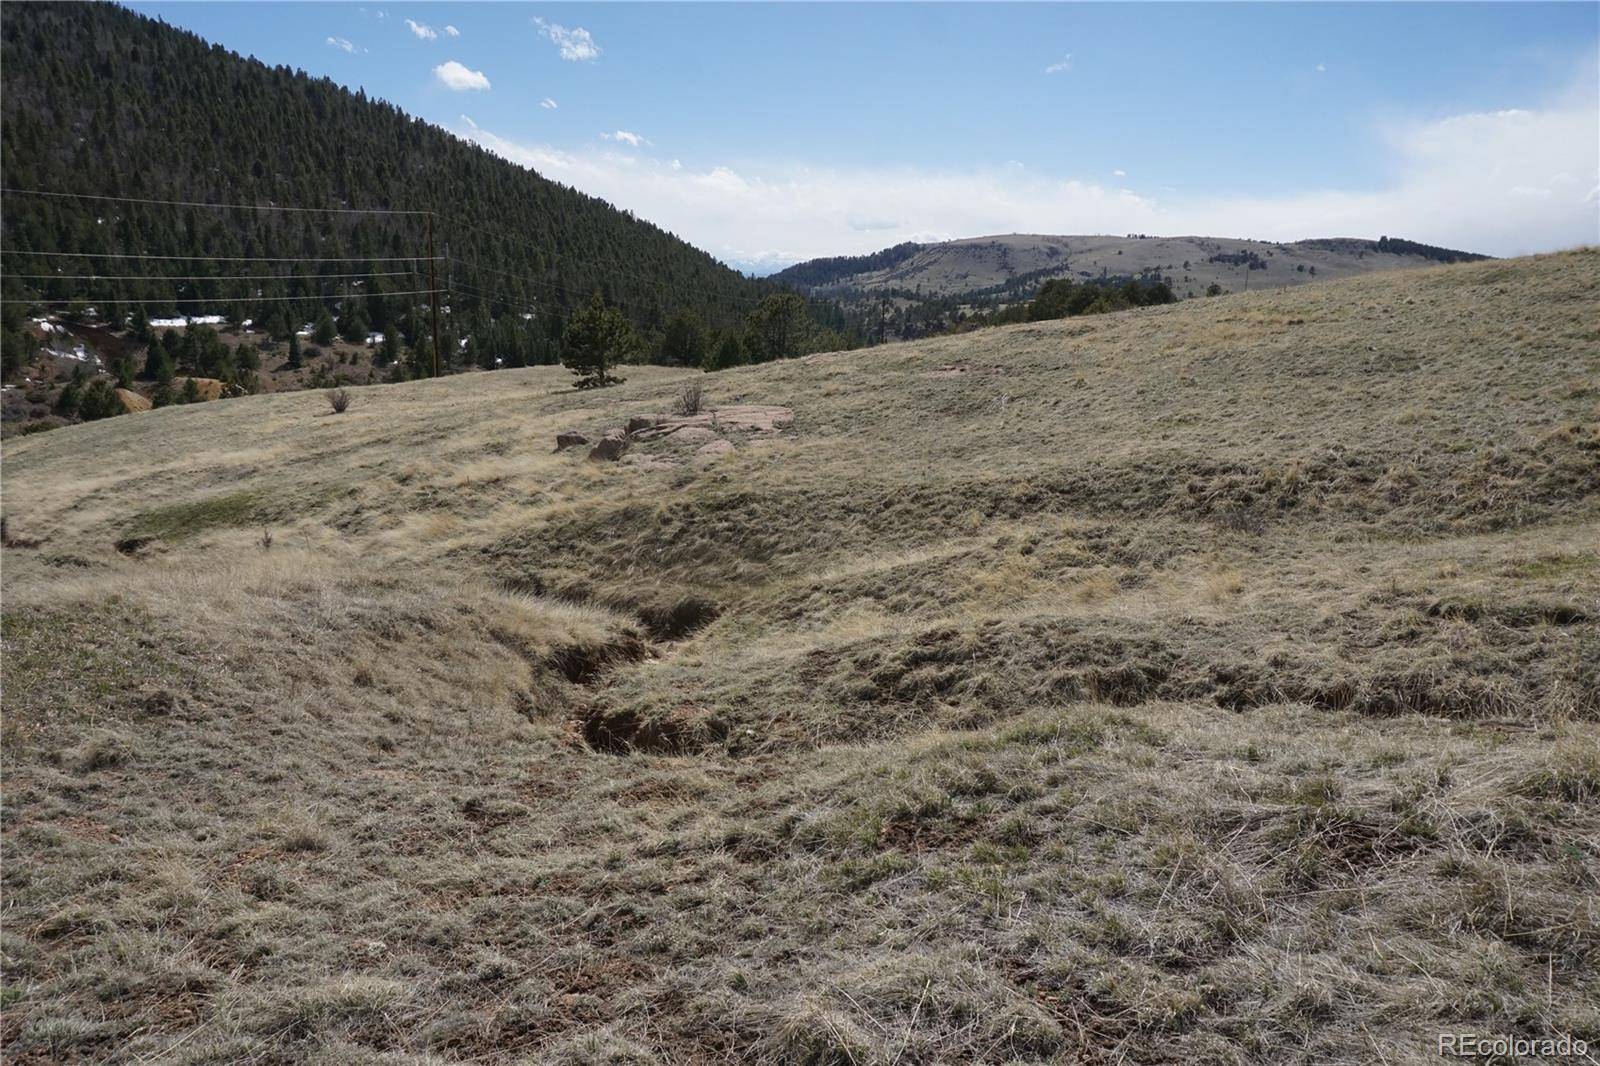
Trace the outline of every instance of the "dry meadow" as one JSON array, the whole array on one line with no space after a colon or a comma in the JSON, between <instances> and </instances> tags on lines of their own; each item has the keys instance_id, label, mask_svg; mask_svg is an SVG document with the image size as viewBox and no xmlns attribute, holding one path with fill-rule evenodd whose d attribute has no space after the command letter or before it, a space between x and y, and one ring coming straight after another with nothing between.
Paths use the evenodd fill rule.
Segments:
<instances>
[{"instance_id":1,"label":"dry meadow","mask_svg":"<svg viewBox=\"0 0 1600 1066\"><path fill-rule=\"evenodd\" d=\"M559 367L356 389L343 415L310 392L159 409L5 442L3 1052L7 1061L712 1063L1435 1062L1438 1031L1600 1038L1600 252L1590 251L1381 275L702 374L633 366L623 387L580 394ZM707 407L788 406L794 420L773 430L709 429L733 449L712 457L675 436L636 442L622 463L552 449L555 435L666 414L687 380L703 382Z\"/></svg>"}]
</instances>

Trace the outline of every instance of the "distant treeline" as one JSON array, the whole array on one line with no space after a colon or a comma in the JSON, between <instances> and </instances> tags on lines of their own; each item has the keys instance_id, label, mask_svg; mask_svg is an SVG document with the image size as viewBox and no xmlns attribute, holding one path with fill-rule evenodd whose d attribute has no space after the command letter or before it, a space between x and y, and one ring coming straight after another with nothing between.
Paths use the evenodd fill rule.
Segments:
<instances>
[{"instance_id":1,"label":"distant treeline","mask_svg":"<svg viewBox=\"0 0 1600 1066\"><path fill-rule=\"evenodd\" d=\"M1343 254L1359 255L1370 252L1419 257L1443 263L1469 262L1493 258L1486 255L1441 247L1402 239L1383 236L1377 241L1355 238L1330 238L1308 239L1295 242L1293 246L1331 251Z\"/></svg>"},{"instance_id":2,"label":"distant treeline","mask_svg":"<svg viewBox=\"0 0 1600 1066\"><path fill-rule=\"evenodd\" d=\"M1244 265L1251 270L1265 270L1269 267L1265 260L1252 250L1243 250L1235 253L1219 253L1209 256L1206 262L1215 263L1221 263L1234 266Z\"/></svg>"},{"instance_id":3,"label":"distant treeline","mask_svg":"<svg viewBox=\"0 0 1600 1066\"><path fill-rule=\"evenodd\" d=\"M1445 248L1407 240L1382 236L1375 244L1375 250L1389 254L1417 256L1445 263L1468 262L1492 258L1486 255Z\"/></svg>"},{"instance_id":4,"label":"distant treeline","mask_svg":"<svg viewBox=\"0 0 1600 1066\"><path fill-rule=\"evenodd\" d=\"M872 254L856 256L842 256L814 259L791 266L772 275L770 280L782 284L805 288L814 288L833 284L841 279L863 273L887 269L906 261L922 249L923 245L913 242L905 242Z\"/></svg>"},{"instance_id":5,"label":"distant treeline","mask_svg":"<svg viewBox=\"0 0 1600 1066\"><path fill-rule=\"evenodd\" d=\"M1061 277L1045 281L1039 288L1033 299L1025 304L1015 304L984 318L983 325L997 325L1028 321L1038 321L1118 311L1132 308L1174 303L1178 297L1164 280L1152 277L1075 282Z\"/></svg>"}]
</instances>

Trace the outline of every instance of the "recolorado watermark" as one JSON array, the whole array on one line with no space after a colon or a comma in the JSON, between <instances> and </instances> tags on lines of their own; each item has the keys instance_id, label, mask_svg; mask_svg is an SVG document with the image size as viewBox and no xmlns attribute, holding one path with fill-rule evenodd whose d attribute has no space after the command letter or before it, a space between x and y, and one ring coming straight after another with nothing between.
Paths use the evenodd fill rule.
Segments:
<instances>
[{"instance_id":1,"label":"recolorado watermark","mask_svg":"<svg viewBox=\"0 0 1600 1066\"><path fill-rule=\"evenodd\" d=\"M1442 1056L1468 1058L1490 1057L1499 1058L1509 1057L1521 1059L1526 1057L1586 1059L1590 1051L1587 1041L1566 1035L1547 1038L1534 1038L1511 1036L1493 1036L1474 1033L1439 1033L1437 1037L1437 1053Z\"/></svg>"}]
</instances>

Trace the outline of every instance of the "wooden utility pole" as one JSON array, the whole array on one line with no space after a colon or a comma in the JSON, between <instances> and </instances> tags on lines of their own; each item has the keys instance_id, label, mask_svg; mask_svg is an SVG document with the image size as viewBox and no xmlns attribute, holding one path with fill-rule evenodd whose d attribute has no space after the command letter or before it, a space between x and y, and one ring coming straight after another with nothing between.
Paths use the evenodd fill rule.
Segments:
<instances>
[{"instance_id":1,"label":"wooden utility pole","mask_svg":"<svg viewBox=\"0 0 1600 1066\"><path fill-rule=\"evenodd\" d=\"M432 325L433 375L436 379L440 375L439 334L438 316L439 312L439 295L436 278L436 261L434 249L434 213L430 211L428 217L428 235L427 233L431 293L430 302Z\"/></svg>"}]
</instances>

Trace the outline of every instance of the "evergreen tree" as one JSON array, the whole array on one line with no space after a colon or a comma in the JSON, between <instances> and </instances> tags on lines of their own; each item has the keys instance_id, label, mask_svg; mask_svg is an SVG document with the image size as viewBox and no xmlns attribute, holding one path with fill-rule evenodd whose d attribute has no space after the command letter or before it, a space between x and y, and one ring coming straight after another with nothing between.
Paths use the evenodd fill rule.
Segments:
<instances>
[{"instance_id":1,"label":"evergreen tree","mask_svg":"<svg viewBox=\"0 0 1600 1066\"><path fill-rule=\"evenodd\" d=\"M736 366L742 365L747 361L743 346L737 334L728 331L722 338L714 350L708 349L704 365L705 369L711 371L727 369Z\"/></svg>"},{"instance_id":2,"label":"evergreen tree","mask_svg":"<svg viewBox=\"0 0 1600 1066\"><path fill-rule=\"evenodd\" d=\"M707 355L704 333L697 318L691 311L679 311L667 321L660 348L661 361L667 365L682 366L698 366Z\"/></svg>"},{"instance_id":3,"label":"evergreen tree","mask_svg":"<svg viewBox=\"0 0 1600 1066\"><path fill-rule=\"evenodd\" d=\"M54 412L58 415L65 418L72 418L78 415L80 400L81 390L78 382L69 380L58 395L54 405Z\"/></svg>"},{"instance_id":4,"label":"evergreen tree","mask_svg":"<svg viewBox=\"0 0 1600 1066\"><path fill-rule=\"evenodd\" d=\"M777 293L766 297L748 320L748 353L753 362L789 358L800 353L807 327L804 299L793 293Z\"/></svg>"},{"instance_id":5,"label":"evergreen tree","mask_svg":"<svg viewBox=\"0 0 1600 1066\"><path fill-rule=\"evenodd\" d=\"M292 369L300 369L304 366L299 340L297 334L291 333L288 342L287 366Z\"/></svg>"},{"instance_id":6,"label":"evergreen tree","mask_svg":"<svg viewBox=\"0 0 1600 1066\"><path fill-rule=\"evenodd\" d=\"M136 342L148 344L151 339L151 330L144 304L137 304L130 318L128 331L131 338Z\"/></svg>"},{"instance_id":7,"label":"evergreen tree","mask_svg":"<svg viewBox=\"0 0 1600 1066\"><path fill-rule=\"evenodd\" d=\"M500 354L499 337L487 326L480 332L475 332L470 339L467 355L481 370L494 370L499 364L496 360L504 358Z\"/></svg>"},{"instance_id":8,"label":"evergreen tree","mask_svg":"<svg viewBox=\"0 0 1600 1066\"><path fill-rule=\"evenodd\" d=\"M143 379L161 382L170 382L175 372L175 368L164 344L157 340L151 343L146 352L142 375Z\"/></svg>"},{"instance_id":9,"label":"evergreen tree","mask_svg":"<svg viewBox=\"0 0 1600 1066\"><path fill-rule=\"evenodd\" d=\"M382 366L399 364L401 352L401 345L398 331L394 325L390 325L385 331L383 341L378 351L377 365Z\"/></svg>"},{"instance_id":10,"label":"evergreen tree","mask_svg":"<svg viewBox=\"0 0 1600 1066\"><path fill-rule=\"evenodd\" d=\"M269 316L264 317L265 324L264 328L271 339L275 341L283 341L294 337L295 331L291 328L287 314L280 307L271 312Z\"/></svg>"},{"instance_id":11,"label":"evergreen tree","mask_svg":"<svg viewBox=\"0 0 1600 1066\"><path fill-rule=\"evenodd\" d=\"M425 335L412 347L410 364L407 370L410 377L416 379L425 378L433 376L433 353L431 337Z\"/></svg>"},{"instance_id":12,"label":"evergreen tree","mask_svg":"<svg viewBox=\"0 0 1600 1066\"><path fill-rule=\"evenodd\" d=\"M363 343L369 331L369 323L356 301L349 301L339 321L339 335L349 344Z\"/></svg>"},{"instance_id":13,"label":"evergreen tree","mask_svg":"<svg viewBox=\"0 0 1600 1066\"><path fill-rule=\"evenodd\" d=\"M574 313L564 329L562 340L562 361L577 378L575 385L579 389L599 387L622 383L623 379L612 374L609 369L635 350L637 342L631 326L620 311L607 305L601 293L597 288L586 306Z\"/></svg>"},{"instance_id":14,"label":"evergreen tree","mask_svg":"<svg viewBox=\"0 0 1600 1066\"><path fill-rule=\"evenodd\" d=\"M0 305L0 376L9 381L20 377L32 362L37 344L31 335L26 332L24 310L18 305Z\"/></svg>"},{"instance_id":15,"label":"evergreen tree","mask_svg":"<svg viewBox=\"0 0 1600 1066\"><path fill-rule=\"evenodd\" d=\"M314 327L313 338L318 345L325 347L331 345L339 334L332 317L325 308L320 311Z\"/></svg>"},{"instance_id":16,"label":"evergreen tree","mask_svg":"<svg viewBox=\"0 0 1600 1066\"><path fill-rule=\"evenodd\" d=\"M85 421L99 420L120 413L122 408L109 379L96 377L83 391L77 403L77 415Z\"/></svg>"}]
</instances>

